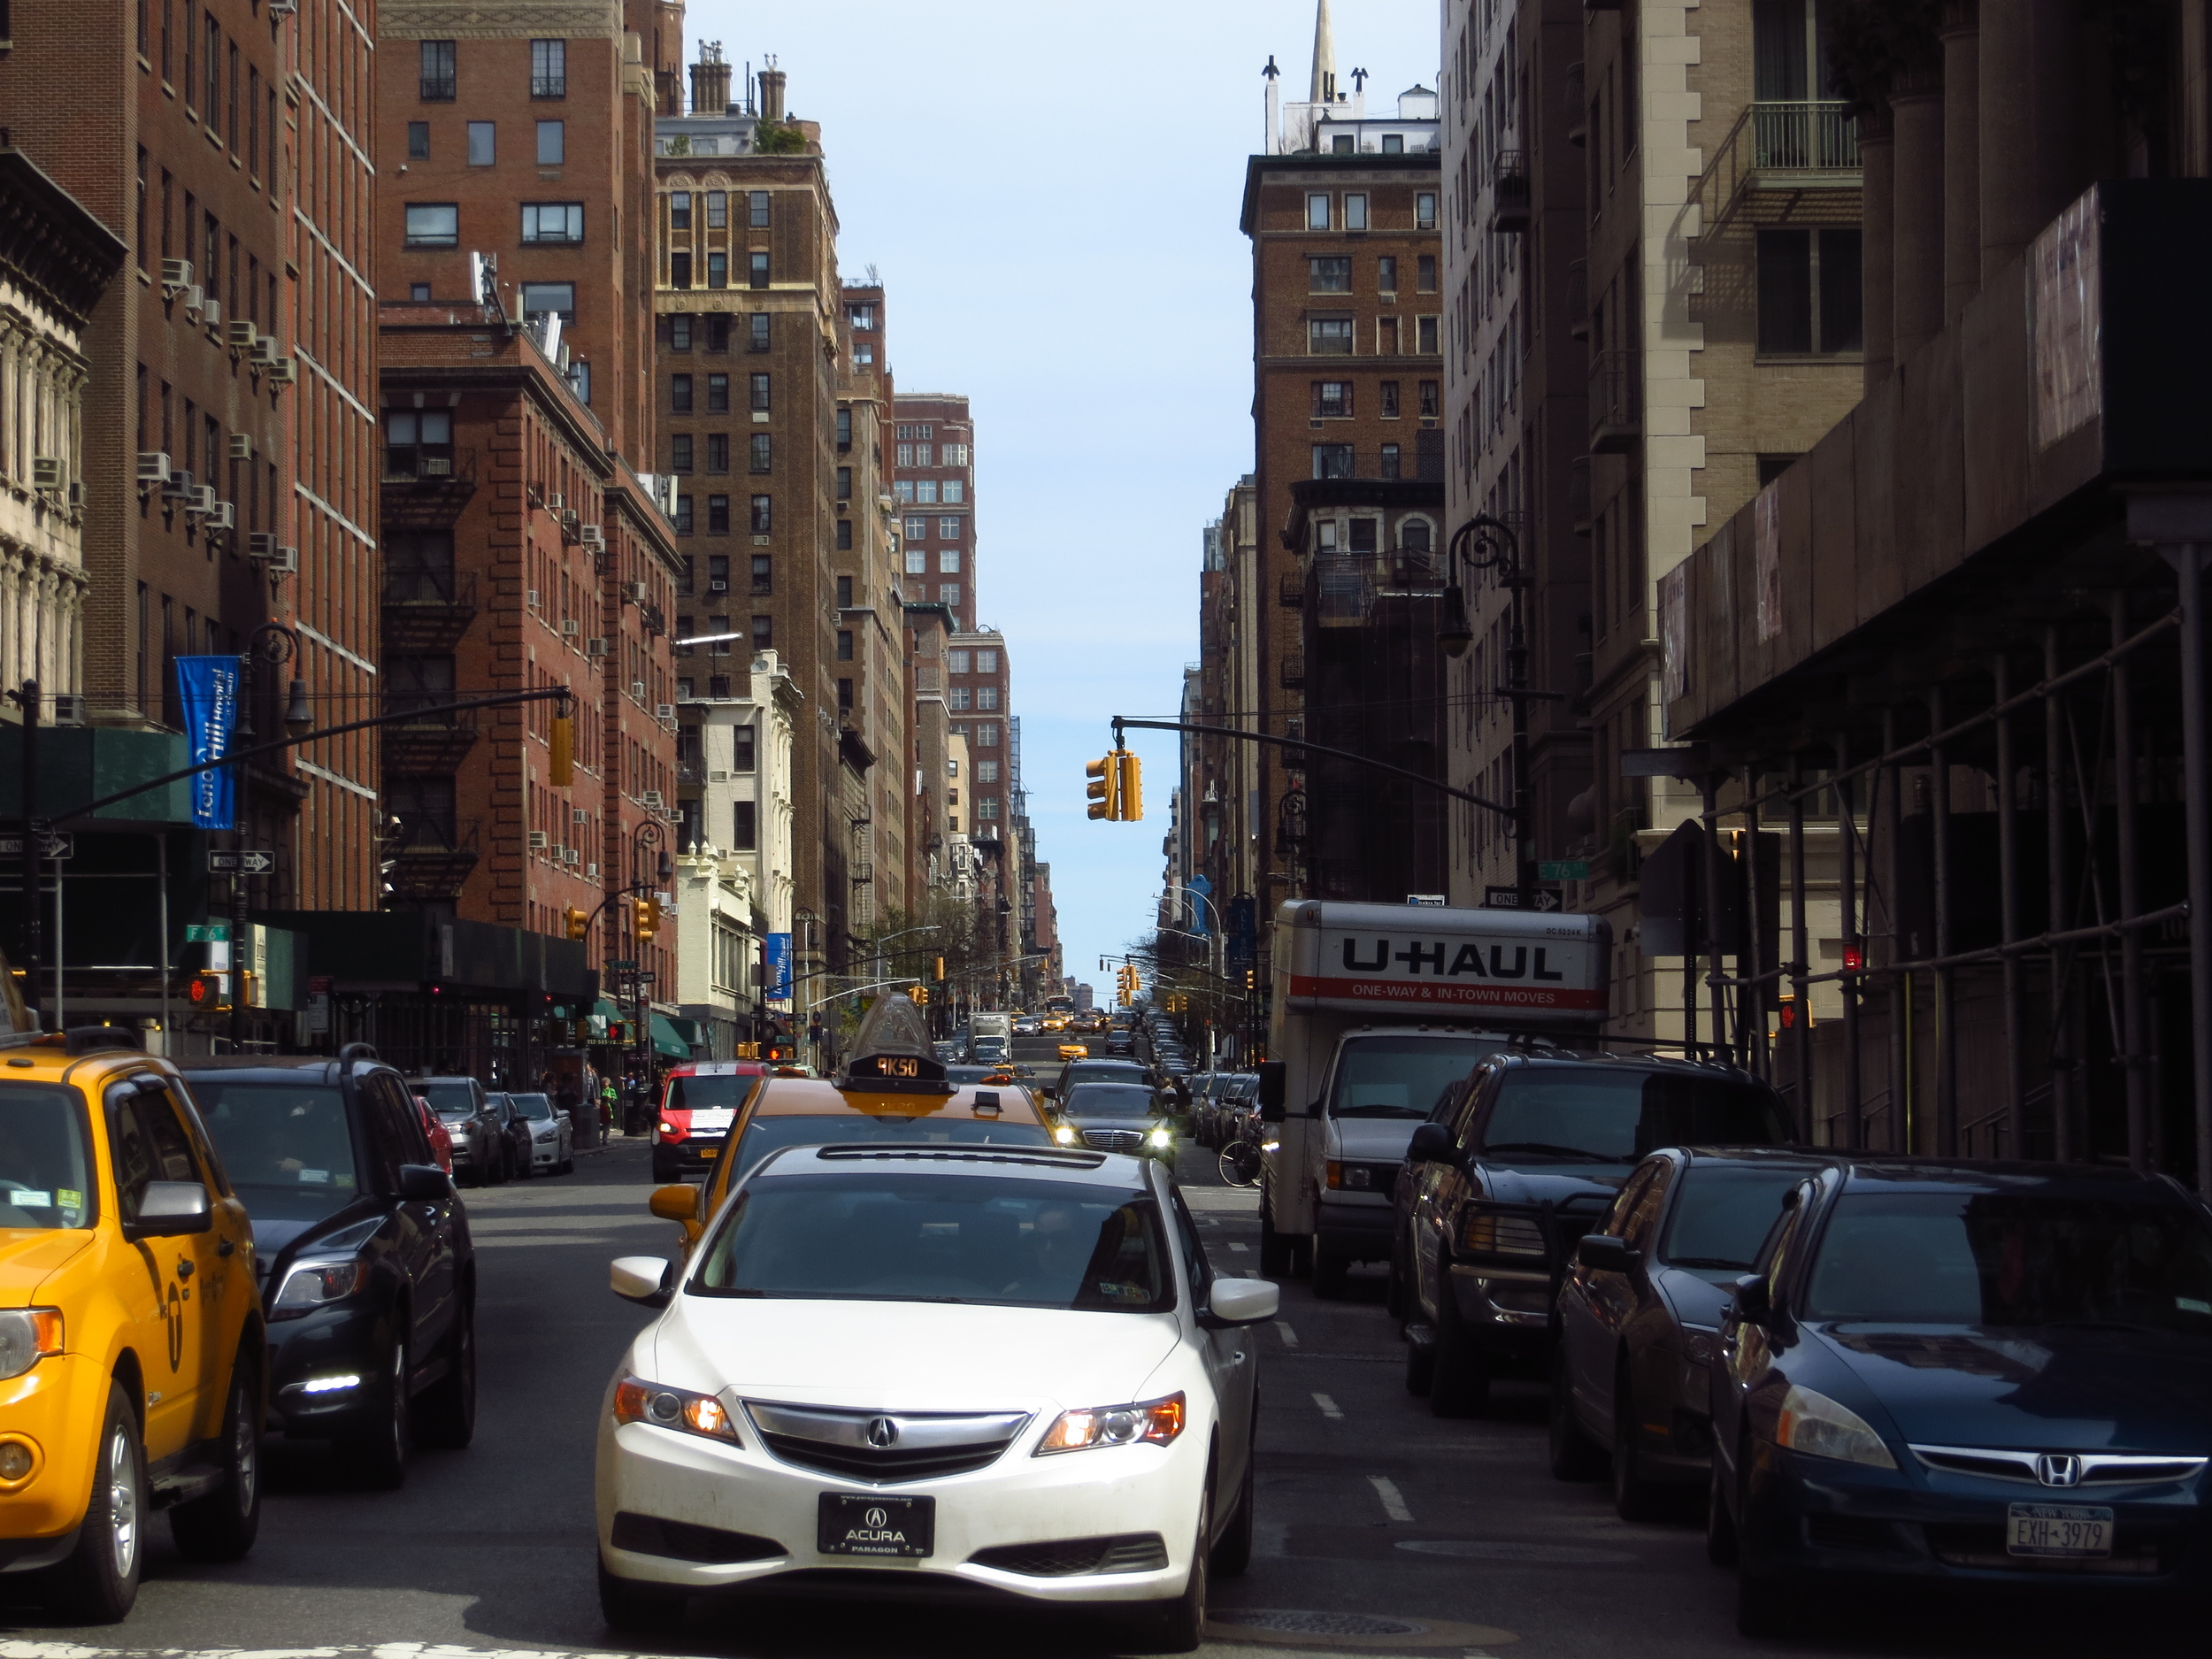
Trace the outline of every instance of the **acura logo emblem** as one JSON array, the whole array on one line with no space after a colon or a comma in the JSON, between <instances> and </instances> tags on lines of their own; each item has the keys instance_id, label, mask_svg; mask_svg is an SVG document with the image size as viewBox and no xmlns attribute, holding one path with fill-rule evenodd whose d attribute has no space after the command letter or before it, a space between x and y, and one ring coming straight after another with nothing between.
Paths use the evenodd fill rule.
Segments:
<instances>
[{"instance_id":1,"label":"acura logo emblem","mask_svg":"<svg viewBox=\"0 0 2212 1659\"><path fill-rule=\"evenodd\" d=\"M865 1513L865 1524L868 1528L879 1531L887 1525L888 1517L887 1510L880 1507L872 1507Z\"/></svg>"},{"instance_id":2,"label":"acura logo emblem","mask_svg":"<svg viewBox=\"0 0 2212 1659\"><path fill-rule=\"evenodd\" d=\"M869 1421L866 1430L866 1439L871 1447L879 1449L887 1448L894 1445L899 1438L899 1429L895 1421L887 1417L876 1417Z\"/></svg>"},{"instance_id":3,"label":"acura logo emblem","mask_svg":"<svg viewBox=\"0 0 2212 1659\"><path fill-rule=\"evenodd\" d=\"M2080 1460L2077 1455L2070 1454L2044 1454L2038 1456L2036 1466L2038 1478L2041 1484L2053 1487L2072 1487L2078 1484L2081 1471Z\"/></svg>"}]
</instances>

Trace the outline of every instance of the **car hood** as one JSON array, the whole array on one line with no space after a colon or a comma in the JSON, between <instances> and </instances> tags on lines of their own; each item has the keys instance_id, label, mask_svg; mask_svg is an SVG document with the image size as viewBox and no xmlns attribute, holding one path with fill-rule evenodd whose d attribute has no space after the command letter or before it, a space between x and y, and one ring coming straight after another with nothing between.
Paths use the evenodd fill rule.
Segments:
<instances>
[{"instance_id":1,"label":"car hood","mask_svg":"<svg viewBox=\"0 0 2212 1659\"><path fill-rule=\"evenodd\" d=\"M0 1307L13 1309L34 1305L40 1285L88 1246L93 1235L89 1229L0 1229Z\"/></svg>"},{"instance_id":2,"label":"car hood","mask_svg":"<svg viewBox=\"0 0 2212 1659\"><path fill-rule=\"evenodd\" d=\"M666 1318L641 1340L641 1360L655 1366L654 1380L710 1393L729 1388L746 1397L847 1407L918 1410L1052 1409L1133 1402L1178 1344L1179 1329L1173 1316L892 1302L732 1299L684 1294Z\"/></svg>"},{"instance_id":3,"label":"car hood","mask_svg":"<svg viewBox=\"0 0 2212 1659\"><path fill-rule=\"evenodd\" d=\"M1371 1162L1402 1162L1413 1132L1424 1120L1420 1118L1338 1118L1330 1119L1331 1134L1344 1159Z\"/></svg>"},{"instance_id":4,"label":"car hood","mask_svg":"<svg viewBox=\"0 0 2212 1659\"><path fill-rule=\"evenodd\" d=\"M1747 1268L1724 1271L1664 1267L1655 1275L1663 1294L1679 1323L1718 1330L1732 1298L1734 1279L1750 1270Z\"/></svg>"},{"instance_id":5,"label":"car hood","mask_svg":"<svg viewBox=\"0 0 2212 1659\"><path fill-rule=\"evenodd\" d=\"M2020 1449L2113 1449L2203 1455L2204 1402L2212 1396L2212 1343L2162 1333L2078 1328L1984 1329L1855 1324L1813 1327L1810 1338L1869 1389L1908 1443Z\"/></svg>"},{"instance_id":6,"label":"car hood","mask_svg":"<svg viewBox=\"0 0 2212 1659\"><path fill-rule=\"evenodd\" d=\"M1486 1157L1481 1163L1482 1183L1487 1196L1503 1203L1563 1203L1574 1199L1610 1198L1631 1171L1626 1167L1601 1164L1532 1163L1524 1167Z\"/></svg>"}]
</instances>

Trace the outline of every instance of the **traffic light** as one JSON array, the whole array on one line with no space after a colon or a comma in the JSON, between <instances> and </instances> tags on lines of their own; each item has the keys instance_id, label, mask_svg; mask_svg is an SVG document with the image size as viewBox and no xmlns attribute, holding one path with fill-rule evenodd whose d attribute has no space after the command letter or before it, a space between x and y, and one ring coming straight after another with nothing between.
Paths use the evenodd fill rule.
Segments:
<instances>
[{"instance_id":1,"label":"traffic light","mask_svg":"<svg viewBox=\"0 0 2212 1659\"><path fill-rule=\"evenodd\" d=\"M573 781L574 722L572 716L565 712L557 712L551 719L549 741L549 783L552 787L564 788L571 787ZM567 705L563 703L557 706L565 710Z\"/></svg>"},{"instance_id":2,"label":"traffic light","mask_svg":"<svg viewBox=\"0 0 2212 1659\"><path fill-rule=\"evenodd\" d=\"M932 978L941 983L946 979L946 961L944 956L937 956L934 959L934 971Z\"/></svg>"},{"instance_id":3,"label":"traffic light","mask_svg":"<svg viewBox=\"0 0 2212 1659\"><path fill-rule=\"evenodd\" d=\"M1255 969L1248 968L1245 972L1245 987L1248 993L1256 990L1256 973Z\"/></svg>"},{"instance_id":4,"label":"traffic light","mask_svg":"<svg viewBox=\"0 0 2212 1659\"><path fill-rule=\"evenodd\" d=\"M1140 757L1132 752L1118 749L1114 757L1118 775L1118 817L1125 821L1141 820L1142 811Z\"/></svg>"},{"instance_id":5,"label":"traffic light","mask_svg":"<svg viewBox=\"0 0 2212 1659\"><path fill-rule=\"evenodd\" d=\"M930 1000L929 987L926 985L917 984L909 987L908 994L910 1001L918 1005L926 1005Z\"/></svg>"},{"instance_id":6,"label":"traffic light","mask_svg":"<svg viewBox=\"0 0 2212 1659\"><path fill-rule=\"evenodd\" d=\"M1118 819L1120 816L1118 798L1119 772L1115 755L1086 764L1086 774L1090 780L1087 785L1087 817L1094 819Z\"/></svg>"},{"instance_id":7,"label":"traffic light","mask_svg":"<svg viewBox=\"0 0 2212 1659\"><path fill-rule=\"evenodd\" d=\"M641 942L651 941L657 933L660 915L657 899L651 896L633 899L635 936Z\"/></svg>"},{"instance_id":8,"label":"traffic light","mask_svg":"<svg viewBox=\"0 0 2212 1659\"><path fill-rule=\"evenodd\" d=\"M186 999L192 1011L198 1012L217 1011L229 1007L229 1000L225 993L224 983L226 976L218 972L201 972L192 976L186 985Z\"/></svg>"},{"instance_id":9,"label":"traffic light","mask_svg":"<svg viewBox=\"0 0 2212 1659\"><path fill-rule=\"evenodd\" d=\"M573 906L565 908L564 915L565 938L571 941L581 941L588 938L590 920L589 913Z\"/></svg>"}]
</instances>

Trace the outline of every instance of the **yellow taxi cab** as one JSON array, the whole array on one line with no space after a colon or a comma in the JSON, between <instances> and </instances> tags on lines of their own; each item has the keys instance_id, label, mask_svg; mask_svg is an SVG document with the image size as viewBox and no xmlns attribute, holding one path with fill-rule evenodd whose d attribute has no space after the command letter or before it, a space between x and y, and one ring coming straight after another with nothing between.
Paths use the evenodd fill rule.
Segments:
<instances>
[{"instance_id":1,"label":"yellow taxi cab","mask_svg":"<svg viewBox=\"0 0 2212 1659\"><path fill-rule=\"evenodd\" d=\"M169 1062L145 1055L133 1032L96 1026L38 1035L20 1026L0 1041L0 1573L37 1573L49 1613L65 1623L113 1623L129 1613L141 1578L145 1529L154 1510L166 1509L178 1548L196 1559L234 1560L250 1550L257 1530L265 1344L250 1219L231 1188L185 1084Z\"/></svg>"},{"instance_id":2,"label":"yellow taxi cab","mask_svg":"<svg viewBox=\"0 0 2212 1659\"><path fill-rule=\"evenodd\" d=\"M1081 1059L1088 1056L1089 1050L1087 1043L1070 1041L1059 1043L1057 1051L1059 1057L1064 1060Z\"/></svg>"},{"instance_id":3,"label":"yellow taxi cab","mask_svg":"<svg viewBox=\"0 0 2212 1659\"><path fill-rule=\"evenodd\" d=\"M706 1223L745 1172L769 1154L787 1147L873 1141L1046 1147L1055 1144L1051 1125L1010 1071L994 1072L972 1084L956 1085L947 1079L947 1067L933 1057L924 1017L908 998L879 998L863 1019L846 1070L833 1079L814 1079L780 1069L760 1080L739 1109L721 1157L708 1172L703 1188L683 1183L658 1187L649 1202L653 1215L683 1225L687 1251L703 1235Z\"/></svg>"}]
</instances>

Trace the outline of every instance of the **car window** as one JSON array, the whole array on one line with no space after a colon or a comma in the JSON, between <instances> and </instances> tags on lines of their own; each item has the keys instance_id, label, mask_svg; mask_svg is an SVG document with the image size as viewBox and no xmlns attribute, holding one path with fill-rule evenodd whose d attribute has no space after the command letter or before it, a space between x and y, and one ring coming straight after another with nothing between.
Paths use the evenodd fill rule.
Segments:
<instances>
[{"instance_id":1,"label":"car window","mask_svg":"<svg viewBox=\"0 0 2212 1659\"><path fill-rule=\"evenodd\" d=\"M1213 1273L1200 1233L1179 1189L1171 1187L1171 1211L1185 1263L1187 1280L1194 1310L1202 1310L1208 1305L1209 1289Z\"/></svg>"},{"instance_id":2,"label":"car window","mask_svg":"<svg viewBox=\"0 0 2212 1659\"><path fill-rule=\"evenodd\" d=\"M28 1083L0 1083L0 1228L81 1228L92 1225L96 1184L89 1177L89 1156L82 1102L75 1089Z\"/></svg>"},{"instance_id":3,"label":"car window","mask_svg":"<svg viewBox=\"0 0 2212 1659\"><path fill-rule=\"evenodd\" d=\"M110 1134L111 1169L118 1194L120 1218L127 1225L136 1221L147 1186L157 1178L157 1158L151 1139L134 1108L135 1090L124 1085L110 1092Z\"/></svg>"},{"instance_id":4,"label":"car window","mask_svg":"<svg viewBox=\"0 0 2212 1659\"><path fill-rule=\"evenodd\" d=\"M1621 1235L1632 1249L1649 1250L1658 1217L1674 1175L1674 1164L1663 1160L1647 1166L1647 1179L1631 1206L1623 1217Z\"/></svg>"},{"instance_id":5,"label":"car window","mask_svg":"<svg viewBox=\"0 0 2212 1659\"><path fill-rule=\"evenodd\" d=\"M1791 1248L1799 1230L1807 1203L1811 1201L1809 1188L1796 1204L1783 1212L1770 1231L1769 1242L1762 1247L1770 1301L1779 1306L1780 1287L1791 1257Z\"/></svg>"},{"instance_id":6,"label":"car window","mask_svg":"<svg viewBox=\"0 0 2212 1659\"><path fill-rule=\"evenodd\" d=\"M463 1081L424 1082L416 1090L430 1102L433 1110L441 1118L452 1119L464 1118L475 1115L478 1110L477 1094L472 1084Z\"/></svg>"},{"instance_id":7,"label":"car window","mask_svg":"<svg viewBox=\"0 0 2212 1659\"><path fill-rule=\"evenodd\" d=\"M1755 1145L1786 1143L1791 1130L1779 1098L1763 1084L1718 1076L1685 1075L1594 1064L1557 1064L1515 1069L1503 1078L1481 1133L1483 1153L1632 1164L1655 1148L1685 1144Z\"/></svg>"},{"instance_id":8,"label":"car window","mask_svg":"<svg viewBox=\"0 0 2212 1659\"><path fill-rule=\"evenodd\" d=\"M251 1213L285 1219L311 1219L351 1203L359 1191L359 1169L347 1113L339 1088L323 1084L291 1084L265 1080L229 1081L219 1074L204 1074L194 1081L204 1120Z\"/></svg>"},{"instance_id":9,"label":"car window","mask_svg":"<svg viewBox=\"0 0 2212 1659\"><path fill-rule=\"evenodd\" d=\"M1021 1146L1053 1145L1049 1132L1041 1123L985 1119L849 1113L753 1117L741 1134L733 1165L741 1173L777 1150L793 1147L886 1141L941 1144L984 1144Z\"/></svg>"},{"instance_id":10,"label":"car window","mask_svg":"<svg viewBox=\"0 0 2212 1659\"><path fill-rule=\"evenodd\" d=\"M523 1094L511 1096L519 1117L534 1123L552 1121L554 1111L549 1097L541 1094Z\"/></svg>"},{"instance_id":11,"label":"car window","mask_svg":"<svg viewBox=\"0 0 2212 1659\"><path fill-rule=\"evenodd\" d=\"M413 1161L412 1144L407 1133L408 1125L392 1094L380 1086L382 1079L373 1076L361 1081L359 1098L372 1163L374 1189L386 1194L397 1192L399 1166Z\"/></svg>"},{"instance_id":12,"label":"car window","mask_svg":"<svg viewBox=\"0 0 2212 1659\"><path fill-rule=\"evenodd\" d=\"M1655 1179L1655 1166L1647 1164L1633 1171L1616 1196L1598 1231L1611 1236L1622 1237L1637 1204Z\"/></svg>"},{"instance_id":13,"label":"car window","mask_svg":"<svg viewBox=\"0 0 2212 1659\"><path fill-rule=\"evenodd\" d=\"M1678 1185L1680 1191L1668 1218L1660 1255L1671 1266L1745 1272L1750 1271L1762 1244L1778 1217L1783 1195L1803 1177L1803 1171L1698 1163L1684 1171Z\"/></svg>"},{"instance_id":14,"label":"car window","mask_svg":"<svg viewBox=\"0 0 2212 1659\"><path fill-rule=\"evenodd\" d=\"M1455 1125L1454 1141L1463 1150L1471 1145L1478 1114L1477 1110L1497 1069L1494 1065L1486 1064L1477 1068L1463 1086L1463 1094Z\"/></svg>"}]
</instances>

